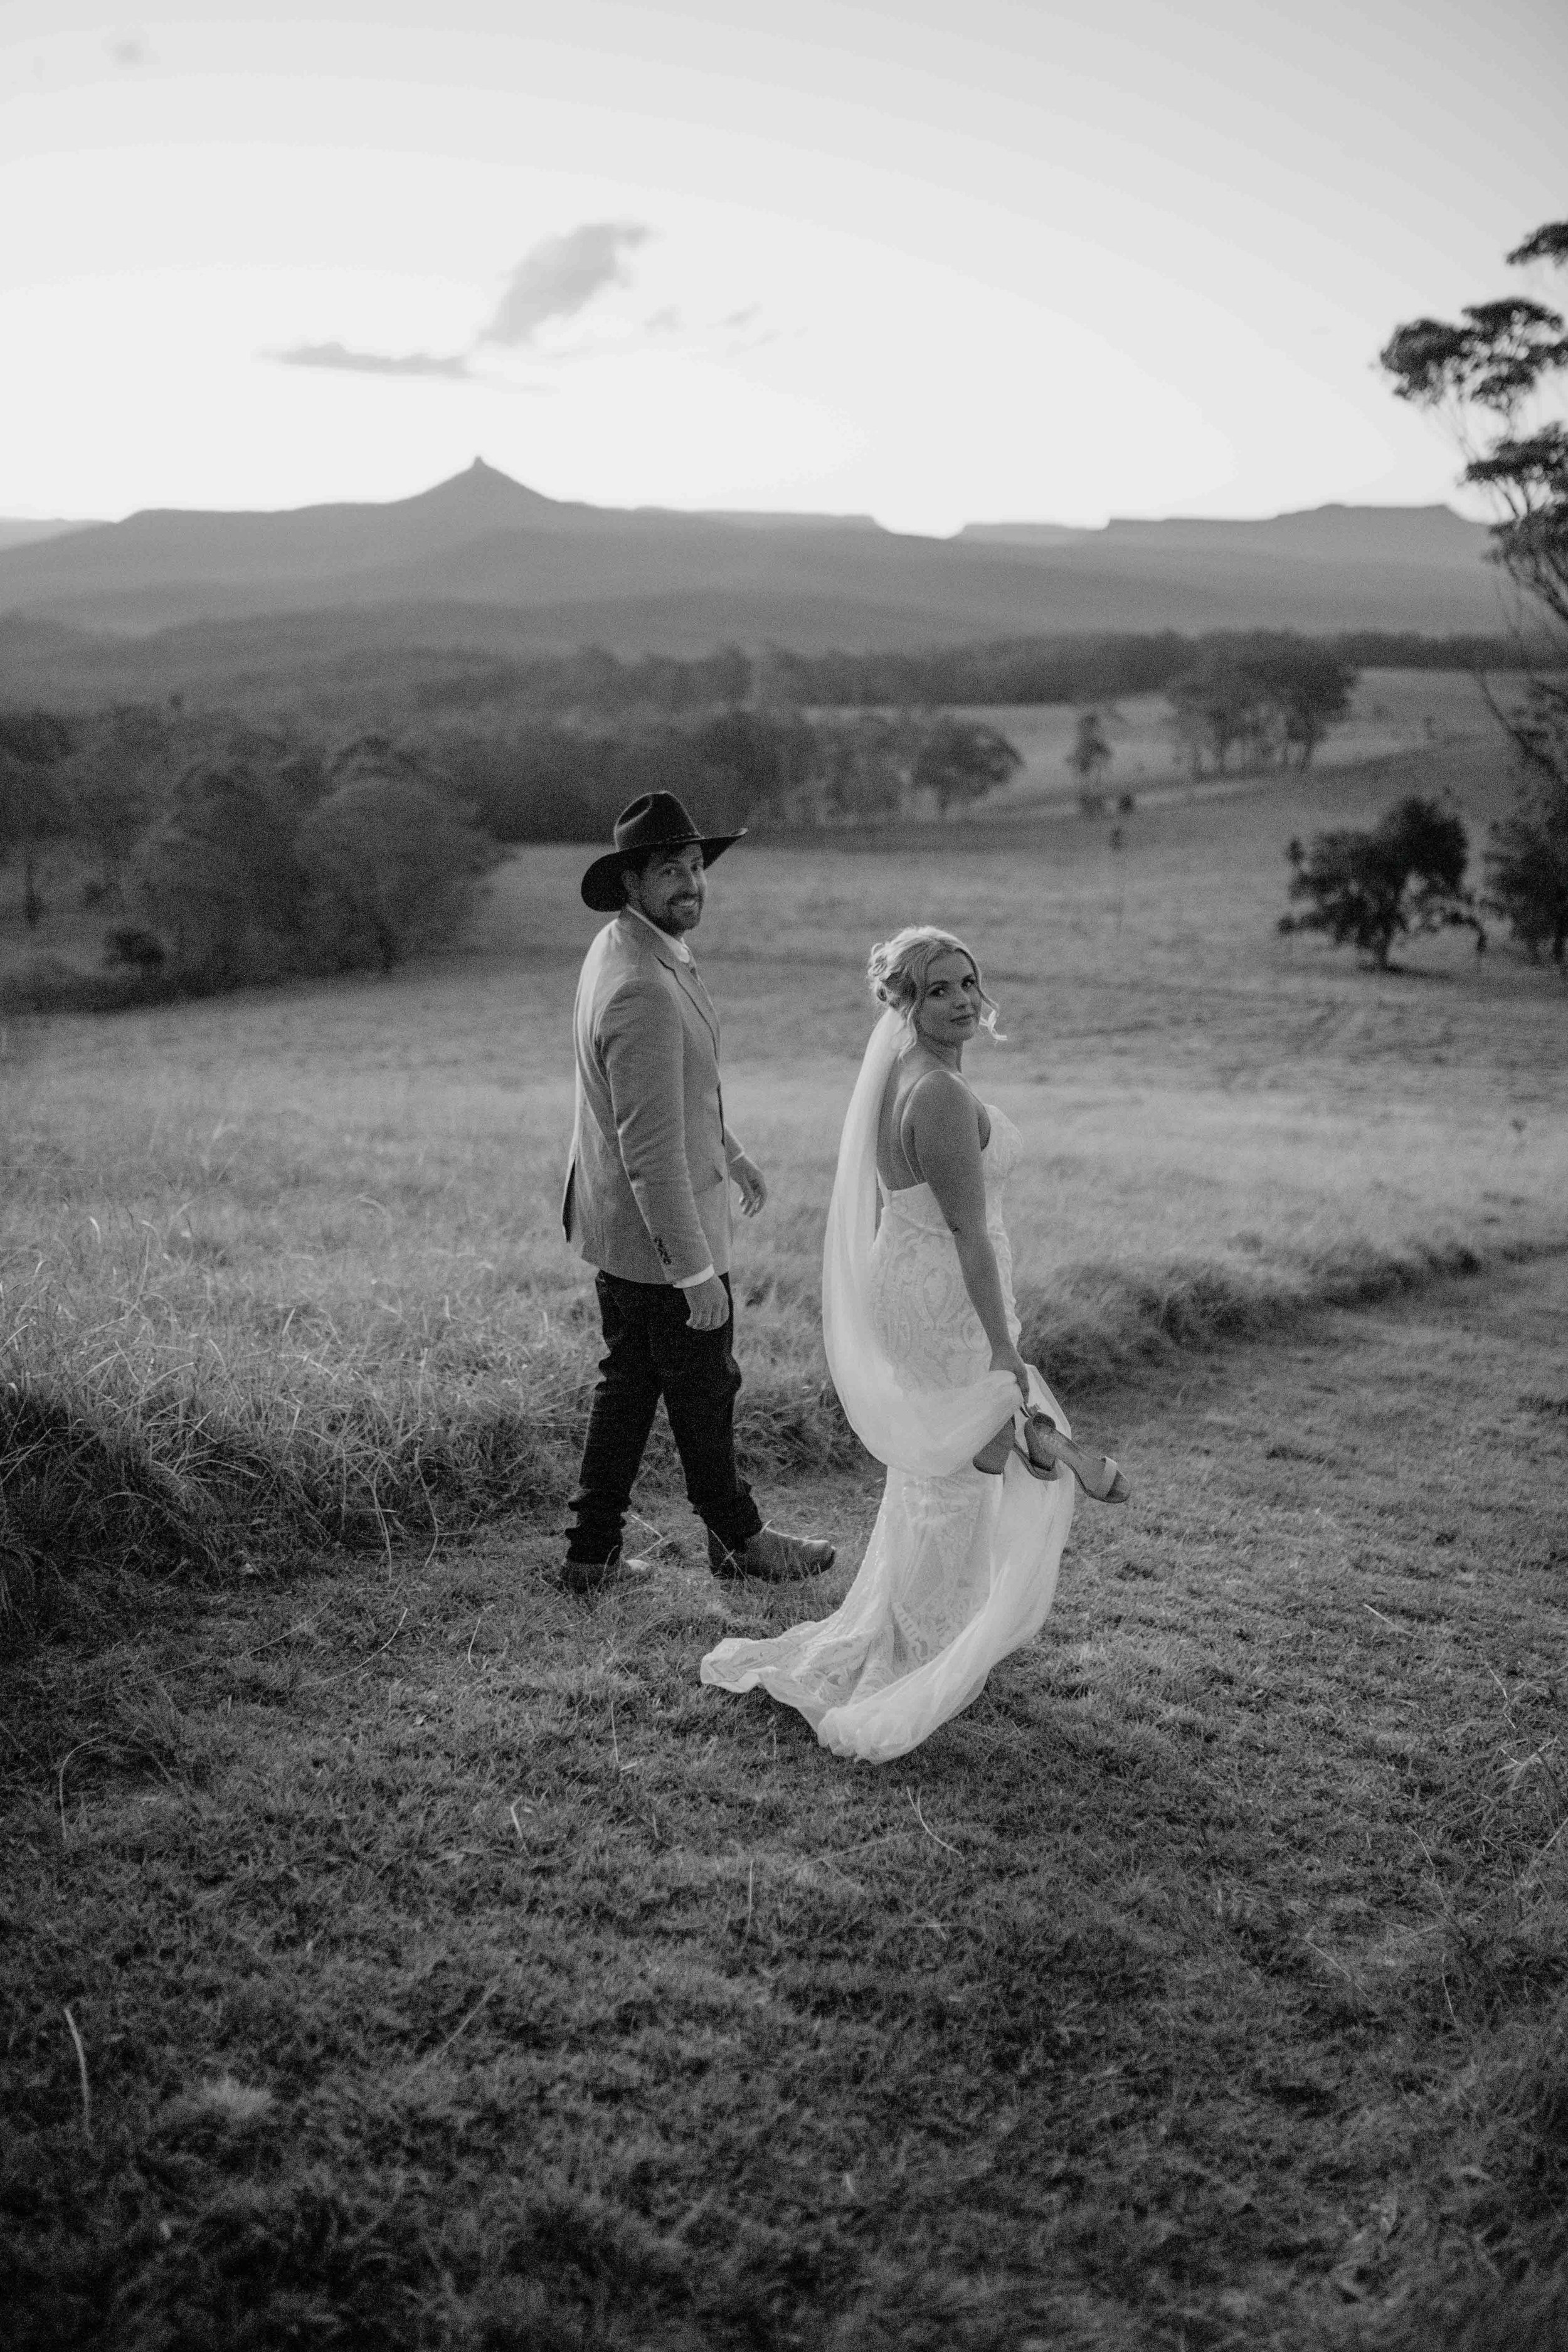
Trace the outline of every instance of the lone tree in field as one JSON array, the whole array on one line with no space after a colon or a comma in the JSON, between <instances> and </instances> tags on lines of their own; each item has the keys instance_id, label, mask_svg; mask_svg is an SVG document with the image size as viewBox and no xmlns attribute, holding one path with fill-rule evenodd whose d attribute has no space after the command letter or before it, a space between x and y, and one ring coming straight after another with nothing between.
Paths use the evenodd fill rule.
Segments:
<instances>
[{"instance_id":1,"label":"lone tree in field","mask_svg":"<svg viewBox=\"0 0 1568 2352\"><path fill-rule=\"evenodd\" d=\"M154 961L174 987L197 994L270 980L307 968L305 880L293 854L293 836L310 796L310 786L289 773L289 765L264 738L247 738L194 765L175 783L163 815L140 842L129 865L129 901L137 921L119 930L111 945L115 958L152 968Z\"/></svg>"},{"instance_id":2,"label":"lone tree in field","mask_svg":"<svg viewBox=\"0 0 1568 2352\"><path fill-rule=\"evenodd\" d=\"M1485 903L1504 916L1514 937L1534 961L1546 950L1561 972L1568 972L1568 785L1548 770L1525 779L1515 811L1491 827L1491 845L1485 859L1489 882Z\"/></svg>"},{"instance_id":3,"label":"lone tree in field","mask_svg":"<svg viewBox=\"0 0 1568 2352\"><path fill-rule=\"evenodd\" d=\"M1105 734L1101 714L1096 708L1079 713L1074 744L1068 760L1079 780L1080 806L1089 814L1097 814L1100 805L1099 791L1100 778L1115 755Z\"/></svg>"},{"instance_id":4,"label":"lone tree in field","mask_svg":"<svg viewBox=\"0 0 1568 2352\"><path fill-rule=\"evenodd\" d=\"M901 730L880 713L868 711L817 721L814 727L813 769L821 781L824 806L830 816L859 824L873 823L897 814L902 806L906 784L906 760Z\"/></svg>"},{"instance_id":5,"label":"lone tree in field","mask_svg":"<svg viewBox=\"0 0 1568 2352\"><path fill-rule=\"evenodd\" d=\"M758 710L731 706L697 723L689 738L696 769L689 786L716 824L747 825L783 805L808 782L815 750L809 724L796 712Z\"/></svg>"},{"instance_id":6,"label":"lone tree in field","mask_svg":"<svg viewBox=\"0 0 1568 2352\"><path fill-rule=\"evenodd\" d=\"M1521 620L1532 614L1558 641L1532 679L1523 711L1496 713L1511 736L1523 768L1518 803L1512 815L1493 830L1488 898L1532 956L1547 946L1561 969L1568 939L1568 692L1560 673L1568 657L1568 420L1563 413L1568 337L1561 312L1527 296L1465 306L1458 322L1422 319L1397 328L1379 357L1397 395L1444 420L1467 459L1462 478L1489 493L1503 517L1493 528L1493 557L1521 595ZM1568 220L1543 225L1506 257L1510 267L1568 266Z\"/></svg>"},{"instance_id":7,"label":"lone tree in field","mask_svg":"<svg viewBox=\"0 0 1568 2352\"><path fill-rule=\"evenodd\" d=\"M1167 689L1177 739L1186 749L1194 778L1201 773L1205 751L1210 755L1215 773L1224 773L1230 751L1236 745L1256 740L1262 716L1257 685L1229 648L1212 645L1195 666L1173 680Z\"/></svg>"},{"instance_id":8,"label":"lone tree in field","mask_svg":"<svg viewBox=\"0 0 1568 2352\"><path fill-rule=\"evenodd\" d=\"M1022 763L1021 755L1006 737L990 725L943 713L930 727L919 747L910 776L913 785L932 792L940 815L945 817L951 808L976 801L1009 780Z\"/></svg>"},{"instance_id":9,"label":"lone tree in field","mask_svg":"<svg viewBox=\"0 0 1568 2352\"><path fill-rule=\"evenodd\" d=\"M1243 661L1277 727L1280 764L1288 766L1292 750L1299 755L1297 763L1303 772L1310 764L1316 748L1334 724L1348 713L1357 673L1331 648L1290 634L1256 638L1247 646Z\"/></svg>"},{"instance_id":10,"label":"lone tree in field","mask_svg":"<svg viewBox=\"0 0 1568 2352\"><path fill-rule=\"evenodd\" d=\"M388 971L414 952L441 944L458 929L470 903L475 878L490 860L493 847L453 803L405 771L388 774L350 773L305 815L291 844L293 858L307 882L306 923L316 962L348 971L374 963Z\"/></svg>"},{"instance_id":11,"label":"lone tree in field","mask_svg":"<svg viewBox=\"0 0 1568 2352\"><path fill-rule=\"evenodd\" d=\"M1289 765L1292 751L1303 770L1331 727L1347 713L1357 673L1331 648L1291 634L1258 633L1209 639L1197 664L1171 681L1167 690L1178 740L1186 747L1194 777L1207 751L1216 772L1224 772L1231 750L1239 745L1249 763Z\"/></svg>"},{"instance_id":12,"label":"lone tree in field","mask_svg":"<svg viewBox=\"0 0 1568 2352\"><path fill-rule=\"evenodd\" d=\"M72 735L63 721L45 709L0 710L0 861L19 850L24 863L24 911L28 929L35 928L45 908L38 884L38 864L44 844L69 833L71 818L70 801L58 772L72 749Z\"/></svg>"},{"instance_id":13,"label":"lone tree in field","mask_svg":"<svg viewBox=\"0 0 1568 2352\"><path fill-rule=\"evenodd\" d=\"M1485 948L1485 932L1476 914L1473 894L1464 887L1468 845L1462 821L1437 803L1412 795L1385 813L1375 830L1337 830L1316 835L1310 853L1293 840L1287 853L1293 870L1289 897L1310 901L1305 912L1279 919L1281 932L1317 930L1328 932L1337 946L1352 942L1378 970L1386 970L1394 939L1462 925L1476 932L1478 951Z\"/></svg>"}]
</instances>

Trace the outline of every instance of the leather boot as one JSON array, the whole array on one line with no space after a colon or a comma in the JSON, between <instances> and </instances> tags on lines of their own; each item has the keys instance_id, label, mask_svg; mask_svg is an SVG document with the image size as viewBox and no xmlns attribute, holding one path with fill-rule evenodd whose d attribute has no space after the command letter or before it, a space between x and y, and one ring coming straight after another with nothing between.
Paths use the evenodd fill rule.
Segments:
<instances>
[{"instance_id":1,"label":"leather boot","mask_svg":"<svg viewBox=\"0 0 1568 2352\"><path fill-rule=\"evenodd\" d=\"M608 1560L599 1562L581 1561L568 1558L562 1565L559 1580L563 1590L578 1597L588 1597L619 1584L638 1581L650 1574L650 1562L638 1557L626 1556L618 1549Z\"/></svg>"},{"instance_id":2,"label":"leather boot","mask_svg":"<svg viewBox=\"0 0 1568 2352\"><path fill-rule=\"evenodd\" d=\"M822 1573L834 1564L835 1546L824 1540L793 1536L765 1526L742 1545L729 1547L710 1528L708 1536L709 1564L715 1576L727 1580L747 1579L781 1582L795 1581Z\"/></svg>"}]
</instances>

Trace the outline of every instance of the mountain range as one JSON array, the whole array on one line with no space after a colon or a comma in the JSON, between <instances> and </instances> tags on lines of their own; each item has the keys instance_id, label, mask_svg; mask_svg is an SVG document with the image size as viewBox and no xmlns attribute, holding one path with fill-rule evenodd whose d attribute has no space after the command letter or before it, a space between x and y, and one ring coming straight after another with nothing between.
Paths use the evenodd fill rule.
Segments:
<instances>
[{"instance_id":1,"label":"mountain range","mask_svg":"<svg viewBox=\"0 0 1568 2352\"><path fill-rule=\"evenodd\" d=\"M619 653L703 651L721 642L777 643L798 650L911 648L996 636L1244 627L1496 634L1505 621L1485 529L1440 506L1413 509L1331 506L1263 520L1114 520L1100 530L1028 522L973 524L946 540L891 531L866 517L690 513L652 509L616 509L549 499L477 459L466 471L407 499L247 512L152 509L112 523L0 526L0 640L27 623L120 638L312 615L314 634L360 644L422 643L521 651L601 644Z\"/></svg>"},{"instance_id":2,"label":"mountain range","mask_svg":"<svg viewBox=\"0 0 1568 2352\"><path fill-rule=\"evenodd\" d=\"M100 527L94 523L60 519L42 520L0 518L0 551L38 541L73 531Z\"/></svg>"}]
</instances>

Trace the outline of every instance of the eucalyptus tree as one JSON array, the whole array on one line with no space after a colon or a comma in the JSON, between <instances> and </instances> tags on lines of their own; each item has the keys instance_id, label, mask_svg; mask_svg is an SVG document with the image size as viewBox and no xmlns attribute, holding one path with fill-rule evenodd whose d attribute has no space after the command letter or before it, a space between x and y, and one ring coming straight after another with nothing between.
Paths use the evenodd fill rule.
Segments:
<instances>
[{"instance_id":1,"label":"eucalyptus tree","mask_svg":"<svg viewBox=\"0 0 1568 2352\"><path fill-rule=\"evenodd\" d=\"M1561 310L1531 295L1516 294L1464 307L1458 321L1421 318L1397 328L1379 357L1397 396L1437 416L1454 436L1466 460L1461 479L1488 494L1500 516L1492 532L1494 559L1519 594L1519 635L1545 639L1522 710L1494 709L1512 737L1522 769L1518 806L1495 832L1489 858L1489 899L1532 956L1545 945L1562 969L1568 938L1568 334ZM1544 224L1506 256L1510 266L1543 272L1568 267L1568 220Z\"/></svg>"},{"instance_id":2,"label":"eucalyptus tree","mask_svg":"<svg viewBox=\"0 0 1568 2352\"><path fill-rule=\"evenodd\" d=\"M69 833L72 820L71 798L59 772L73 746L73 734L63 720L45 709L0 710L0 861L19 851L24 866L24 913L29 929L36 926L45 908L39 883L39 860L47 844Z\"/></svg>"}]
</instances>

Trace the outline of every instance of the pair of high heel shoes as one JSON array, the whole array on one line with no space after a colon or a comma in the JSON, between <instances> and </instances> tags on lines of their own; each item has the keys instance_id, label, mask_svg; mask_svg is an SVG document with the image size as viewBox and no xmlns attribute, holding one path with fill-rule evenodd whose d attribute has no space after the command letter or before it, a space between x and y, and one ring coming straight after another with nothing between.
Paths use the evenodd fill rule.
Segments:
<instances>
[{"instance_id":1,"label":"pair of high heel shoes","mask_svg":"<svg viewBox=\"0 0 1568 2352\"><path fill-rule=\"evenodd\" d=\"M1089 1452L1063 1435L1045 1410L1037 1407L1024 1412L1024 1444L1018 1442L1012 1424L1006 1424L973 1459L973 1467L992 1475L1000 1475L1009 1454L1017 1454L1031 1476L1043 1480L1053 1480L1061 1465L1069 1469L1086 1495L1101 1503L1125 1502L1132 1490L1114 1458Z\"/></svg>"}]
</instances>

